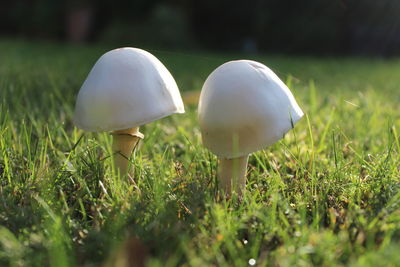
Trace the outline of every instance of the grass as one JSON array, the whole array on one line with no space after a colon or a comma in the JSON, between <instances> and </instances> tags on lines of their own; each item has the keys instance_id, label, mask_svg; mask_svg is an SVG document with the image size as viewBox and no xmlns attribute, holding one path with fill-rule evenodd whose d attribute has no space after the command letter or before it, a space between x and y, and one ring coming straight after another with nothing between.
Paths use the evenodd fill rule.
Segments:
<instances>
[{"instance_id":1,"label":"grass","mask_svg":"<svg viewBox=\"0 0 400 267\"><path fill-rule=\"evenodd\" d=\"M84 79L97 58L111 47L72 46L43 43L28 43L2 40L0 47L0 266L113 266L129 261L139 264L145 261L148 266L246 266L254 263L259 266L398 266L400 245L400 59L389 60L354 58L326 58L198 53L178 53L150 50L170 69L183 93L200 89L207 75L220 64L230 59L253 58L269 66L288 84L306 115L283 140L271 147L250 155L246 196L242 202L228 201L216 202L216 157L202 147L196 115L195 97L188 98L186 115L173 115L140 128L146 137L134 157L135 181L118 179L111 172L111 137L108 133L92 134L75 129L71 121L76 95Z\"/></svg>"}]
</instances>

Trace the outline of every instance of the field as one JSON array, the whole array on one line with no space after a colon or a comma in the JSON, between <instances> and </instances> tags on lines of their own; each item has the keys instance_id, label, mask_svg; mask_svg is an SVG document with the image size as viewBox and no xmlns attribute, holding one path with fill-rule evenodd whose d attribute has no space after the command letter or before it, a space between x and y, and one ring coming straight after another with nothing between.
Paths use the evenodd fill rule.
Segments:
<instances>
[{"instance_id":1,"label":"field","mask_svg":"<svg viewBox=\"0 0 400 267\"><path fill-rule=\"evenodd\" d=\"M134 157L135 176L133 180L116 178L111 169L111 137L109 133L87 133L73 127L72 120L76 95L89 70L100 55L113 47L89 46L72 46L44 43L25 43L21 41L0 41L0 266L121 266L128 260L136 267L145 261L148 266L346 266L398 266L400 260L400 59L320 58L272 55L249 55L149 50L162 61L175 77L186 102L186 113L174 115L141 127L145 137ZM273 146L250 156L246 192L243 200L216 201L216 157L202 147L196 112L196 95L209 73L223 62L241 58L255 59L270 67L288 84L306 115L284 139Z\"/></svg>"}]
</instances>

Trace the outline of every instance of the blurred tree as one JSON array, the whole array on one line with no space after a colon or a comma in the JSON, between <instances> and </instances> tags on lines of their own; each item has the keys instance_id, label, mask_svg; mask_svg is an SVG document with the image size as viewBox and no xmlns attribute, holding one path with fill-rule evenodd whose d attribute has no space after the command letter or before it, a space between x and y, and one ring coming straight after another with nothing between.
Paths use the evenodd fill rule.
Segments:
<instances>
[{"instance_id":1,"label":"blurred tree","mask_svg":"<svg viewBox=\"0 0 400 267\"><path fill-rule=\"evenodd\" d=\"M203 43L206 47L224 49L228 48L235 49L241 49L246 41L250 39L255 39L256 37L259 19L259 15L263 15L258 10L259 6L262 1L220 0L221 1L207 0L195 1L192 3L191 10L193 30L196 34L199 41Z\"/></svg>"},{"instance_id":2,"label":"blurred tree","mask_svg":"<svg viewBox=\"0 0 400 267\"><path fill-rule=\"evenodd\" d=\"M331 53L336 51L339 44L340 37L339 28L341 10L338 1L324 0L293 1L287 0L281 1L280 0L269 1L268 10L282 10L282 12L271 12L269 22L264 27L264 31L260 37L263 46L267 46L269 42L272 49L281 49L286 52L290 52L323 53Z\"/></svg>"},{"instance_id":3,"label":"blurred tree","mask_svg":"<svg viewBox=\"0 0 400 267\"><path fill-rule=\"evenodd\" d=\"M348 22L348 48L351 53L386 55L400 54L400 1L392 0L381 0L377 1L371 0L353 0L348 2L348 9L351 16Z\"/></svg>"},{"instance_id":4,"label":"blurred tree","mask_svg":"<svg viewBox=\"0 0 400 267\"><path fill-rule=\"evenodd\" d=\"M39 38L58 38L62 37L63 29L63 22L60 23L60 18L63 18L63 5L56 1L48 0L11 0L9 1L2 1L0 5L0 33L13 36L23 36Z\"/></svg>"},{"instance_id":5,"label":"blurred tree","mask_svg":"<svg viewBox=\"0 0 400 267\"><path fill-rule=\"evenodd\" d=\"M65 25L66 39L72 42L81 42L85 41L89 39L90 31L93 23L93 19L94 5L93 1L87 0L82 0L80 1L76 0L72 0L66 3Z\"/></svg>"},{"instance_id":6,"label":"blurred tree","mask_svg":"<svg viewBox=\"0 0 400 267\"><path fill-rule=\"evenodd\" d=\"M114 20L109 23L100 37L101 40L107 42L132 43L148 46L153 46L173 48L179 48L193 46L191 42L192 38L190 33L188 20L183 11L180 7L158 3L151 10L146 17L134 23L128 23L122 19Z\"/></svg>"},{"instance_id":7,"label":"blurred tree","mask_svg":"<svg viewBox=\"0 0 400 267\"><path fill-rule=\"evenodd\" d=\"M179 0L116 0L112 1L102 0L3 0L0 5L0 35L21 36L32 38L50 38L75 41L103 41L119 44L142 45L167 48L200 47L211 49L228 49L252 52L262 50L295 53L316 53L320 54L343 53L354 53L384 55L400 54L400 0L306 0L302 1L290 0L205 0L201 1Z\"/></svg>"}]
</instances>

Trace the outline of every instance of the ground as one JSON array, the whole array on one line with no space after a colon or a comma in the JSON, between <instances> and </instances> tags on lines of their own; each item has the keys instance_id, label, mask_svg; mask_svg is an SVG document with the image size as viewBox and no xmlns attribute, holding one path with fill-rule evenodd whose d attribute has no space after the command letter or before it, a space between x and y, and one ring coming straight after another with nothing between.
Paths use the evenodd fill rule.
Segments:
<instances>
[{"instance_id":1,"label":"ground","mask_svg":"<svg viewBox=\"0 0 400 267\"><path fill-rule=\"evenodd\" d=\"M149 266L341 266L398 266L400 259L400 205L400 59L328 58L195 52L173 52L149 49L171 70L185 99L187 111L149 124L140 129L146 136L133 158L135 173L133 179L119 179L111 170L111 136L107 133L94 134L75 129L72 120L76 95L83 81L98 57L113 47L101 46L85 46L2 40L0 47L0 266L111 266L130 261L138 265L144 262ZM202 146L196 113L197 93L208 74L225 61L245 58L254 59L268 65L289 86L306 115L284 139L272 146L250 156L246 192L243 201L216 199L216 157Z\"/></svg>"}]
</instances>

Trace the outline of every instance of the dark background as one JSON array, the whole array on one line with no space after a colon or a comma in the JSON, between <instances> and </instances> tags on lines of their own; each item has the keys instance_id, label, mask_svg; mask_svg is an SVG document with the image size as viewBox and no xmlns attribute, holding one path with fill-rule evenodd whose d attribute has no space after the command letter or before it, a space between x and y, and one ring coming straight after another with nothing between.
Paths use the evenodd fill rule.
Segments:
<instances>
[{"instance_id":1,"label":"dark background","mask_svg":"<svg viewBox=\"0 0 400 267\"><path fill-rule=\"evenodd\" d=\"M392 56L400 54L400 0L250 0L246 1L230 0L201 0L197 1L183 0L145 0L95 1L85 0L81 1L53 0L1 0L0 5L0 37L75 42L98 42L118 45L143 46L176 50L181 49L254 52L262 51L284 53L330 55L350 54L355 55Z\"/></svg>"}]
</instances>

